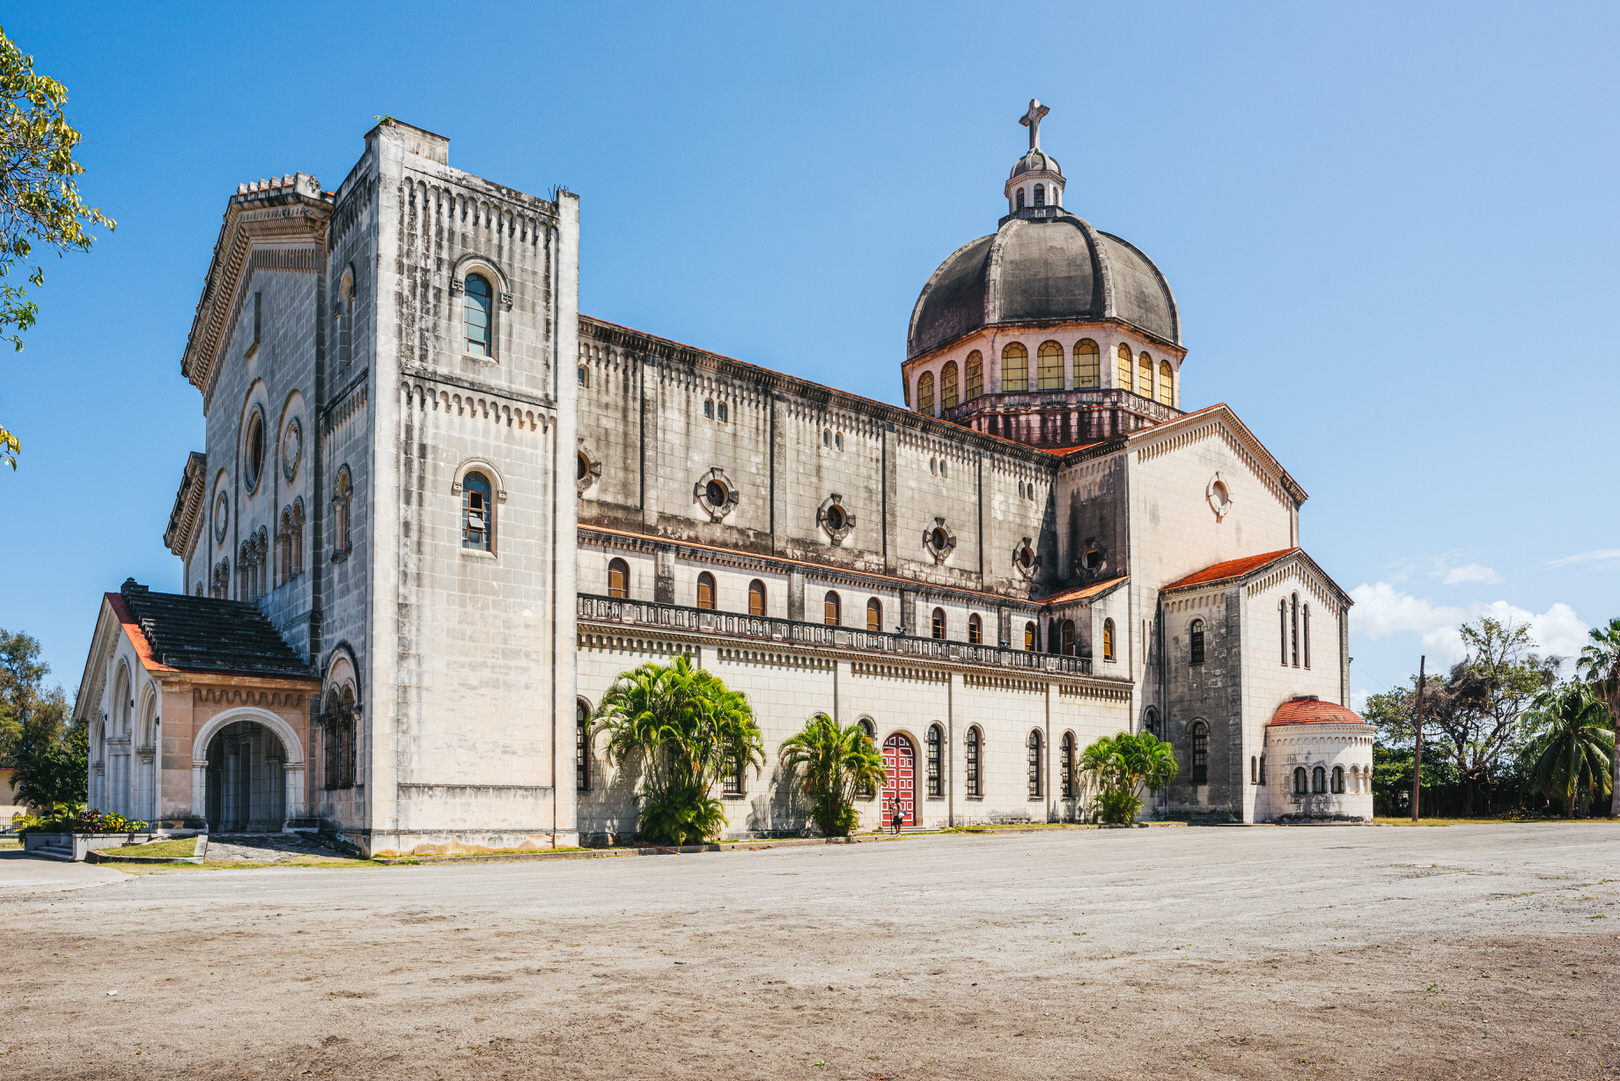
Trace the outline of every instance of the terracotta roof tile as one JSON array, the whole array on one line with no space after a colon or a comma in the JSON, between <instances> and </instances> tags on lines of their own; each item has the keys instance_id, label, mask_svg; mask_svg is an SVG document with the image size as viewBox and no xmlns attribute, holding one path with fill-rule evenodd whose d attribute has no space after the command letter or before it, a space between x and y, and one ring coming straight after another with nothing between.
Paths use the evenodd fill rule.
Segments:
<instances>
[{"instance_id":1,"label":"terracotta roof tile","mask_svg":"<svg viewBox=\"0 0 1620 1081\"><path fill-rule=\"evenodd\" d=\"M1047 605L1066 603L1101 596L1128 580L1128 574L1067 590L1041 598L1036 603Z\"/></svg>"},{"instance_id":2,"label":"terracotta roof tile","mask_svg":"<svg viewBox=\"0 0 1620 1081\"><path fill-rule=\"evenodd\" d=\"M1289 555L1303 551L1299 546L1267 553L1231 560L1216 564L1162 587L1167 590L1205 584L1246 577L1258 570Z\"/></svg>"},{"instance_id":3,"label":"terracotta roof tile","mask_svg":"<svg viewBox=\"0 0 1620 1081\"><path fill-rule=\"evenodd\" d=\"M1320 700L1314 696L1302 696L1293 698L1279 706L1268 726L1302 725L1307 724L1368 724L1347 707L1334 703Z\"/></svg>"}]
</instances>

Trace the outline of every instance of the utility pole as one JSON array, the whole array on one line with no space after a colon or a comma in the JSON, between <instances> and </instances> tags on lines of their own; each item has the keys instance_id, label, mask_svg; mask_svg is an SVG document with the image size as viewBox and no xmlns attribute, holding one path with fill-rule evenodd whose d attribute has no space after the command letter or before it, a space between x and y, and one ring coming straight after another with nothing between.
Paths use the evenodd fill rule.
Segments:
<instances>
[{"instance_id":1,"label":"utility pole","mask_svg":"<svg viewBox=\"0 0 1620 1081\"><path fill-rule=\"evenodd\" d=\"M1414 822L1419 821L1421 760L1423 741L1423 701L1425 678L1426 655L1420 657L1420 673L1416 709L1414 767L1412 794L1412 818Z\"/></svg>"}]
</instances>

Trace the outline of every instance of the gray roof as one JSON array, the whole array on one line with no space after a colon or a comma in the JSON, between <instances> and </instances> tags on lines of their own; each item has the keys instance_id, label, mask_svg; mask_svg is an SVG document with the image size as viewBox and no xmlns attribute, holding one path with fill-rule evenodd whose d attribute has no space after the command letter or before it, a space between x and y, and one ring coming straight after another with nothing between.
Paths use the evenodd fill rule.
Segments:
<instances>
[{"instance_id":1,"label":"gray roof","mask_svg":"<svg viewBox=\"0 0 1620 1081\"><path fill-rule=\"evenodd\" d=\"M1009 175L1009 179L1016 177L1026 172L1049 171L1062 176L1062 170L1057 160L1039 149L1031 149L1016 162Z\"/></svg>"},{"instance_id":2,"label":"gray roof","mask_svg":"<svg viewBox=\"0 0 1620 1081\"><path fill-rule=\"evenodd\" d=\"M1061 210L1032 208L1005 219L996 233L965 244L940 265L923 289L914 308L908 339L907 359L926 353L980 327L997 324L1116 318L1160 338L1180 344L1178 311L1169 285L1154 263L1133 245Z\"/></svg>"},{"instance_id":3,"label":"gray roof","mask_svg":"<svg viewBox=\"0 0 1620 1081\"><path fill-rule=\"evenodd\" d=\"M183 670L308 679L317 678L317 673L281 636L255 603L154 592L128 578L118 593L107 596L120 600L147 640L156 662Z\"/></svg>"}]
</instances>

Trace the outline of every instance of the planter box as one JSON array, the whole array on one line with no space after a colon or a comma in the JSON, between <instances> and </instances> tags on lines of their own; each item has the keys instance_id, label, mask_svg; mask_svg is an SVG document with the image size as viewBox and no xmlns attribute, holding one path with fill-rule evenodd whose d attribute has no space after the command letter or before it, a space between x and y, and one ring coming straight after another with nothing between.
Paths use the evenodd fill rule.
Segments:
<instances>
[{"instance_id":1,"label":"planter box","mask_svg":"<svg viewBox=\"0 0 1620 1081\"><path fill-rule=\"evenodd\" d=\"M82 862L89 851L122 846L132 838L137 844L159 838L151 831L131 833L50 833L30 832L24 836L25 852L45 857Z\"/></svg>"}]
</instances>

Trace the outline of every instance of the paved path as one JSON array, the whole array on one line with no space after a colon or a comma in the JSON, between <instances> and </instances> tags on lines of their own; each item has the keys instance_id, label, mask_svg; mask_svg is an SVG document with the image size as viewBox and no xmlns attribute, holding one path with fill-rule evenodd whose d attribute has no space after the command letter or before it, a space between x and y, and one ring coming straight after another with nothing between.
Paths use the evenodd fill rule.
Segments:
<instances>
[{"instance_id":1,"label":"paved path","mask_svg":"<svg viewBox=\"0 0 1620 1081\"><path fill-rule=\"evenodd\" d=\"M18 849L0 850L0 895L61 892L123 881L128 877L121 872L100 866L31 856Z\"/></svg>"}]
</instances>

